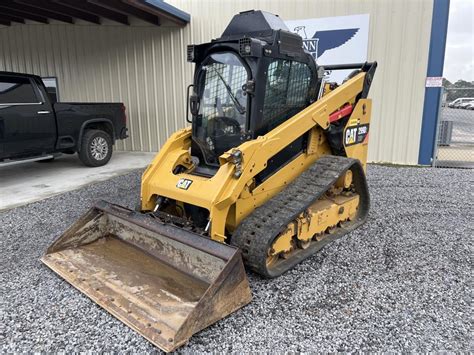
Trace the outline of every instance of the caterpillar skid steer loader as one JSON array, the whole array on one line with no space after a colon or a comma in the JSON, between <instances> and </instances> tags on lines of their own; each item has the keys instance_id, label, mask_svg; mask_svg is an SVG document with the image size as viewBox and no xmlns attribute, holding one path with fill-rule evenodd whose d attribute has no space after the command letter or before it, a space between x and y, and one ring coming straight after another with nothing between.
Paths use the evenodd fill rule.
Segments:
<instances>
[{"instance_id":1,"label":"caterpillar skid steer loader","mask_svg":"<svg viewBox=\"0 0 474 355\"><path fill-rule=\"evenodd\" d=\"M44 263L89 297L163 350L171 351L183 344L195 333L251 302L251 294L243 265L265 277L276 277L365 221L369 206L369 197L365 176L371 103L367 97L377 63L368 63L320 67L304 48L302 37L290 32L279 17L262 11L249 11L235 15L221 37L204 44L187 46L187 58L196 65L193 84L188 87L188 127L173 134L142 175L140 210L135 211L100 201L48 248L42 259ZM341 85L325 82L327 71L354 70Z\"/></svg>"}]
</instances>

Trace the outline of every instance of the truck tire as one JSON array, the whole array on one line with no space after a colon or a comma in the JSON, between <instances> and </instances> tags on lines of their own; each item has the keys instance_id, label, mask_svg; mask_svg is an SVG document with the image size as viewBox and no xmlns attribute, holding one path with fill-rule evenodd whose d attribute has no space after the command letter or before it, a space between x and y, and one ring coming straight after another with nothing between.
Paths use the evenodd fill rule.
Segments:
<instances>
[{"instance_id":1,"label":"truck tire","mask_svg":"<svg viewBox=\"0 0 474 355\"><path fill-rule=\"evenodd\" d=\"M98 167L107 164L110 159L112 155L112 139L108 133L104 131L100 130L94 130L86 130L83 135L81 144L81 148L79 152L79 158L84 165L91 167Z\"/></svg>"}]
</instances>

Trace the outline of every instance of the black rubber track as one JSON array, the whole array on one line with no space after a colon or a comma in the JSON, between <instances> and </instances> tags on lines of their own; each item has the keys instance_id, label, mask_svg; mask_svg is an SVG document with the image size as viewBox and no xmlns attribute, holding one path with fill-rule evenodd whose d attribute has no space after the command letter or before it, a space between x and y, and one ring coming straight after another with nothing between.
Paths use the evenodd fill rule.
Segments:
<instances>
[{"instance_id":1,"label":"black rubber track","mask_svg":"<svg viewBox=\"0 0 474 355\"><path fill-rule=\"evenodd\" d=\"M361 225L366 220L369 208L369 194L364 172L359 160L338 156L323 156L278 194L256 209L248 217L242 221L232 235L230 243L241 249L244 262L250 269L267 278L277 277L303 260L314 254L324 246L330 242L341 237ZM267 252L275 239L283 229L302 212L318 199L335 183L337 179L349 169L352 171L354 188L360 197L359 207L357 216L350 222L344 223L343 227L338 227L330 234L326 234L325 238L320 241L312 241L308 249L297 249L293 251L288 259L281 259L269 270L266 264Z\"/></svg>"}]
</instances>

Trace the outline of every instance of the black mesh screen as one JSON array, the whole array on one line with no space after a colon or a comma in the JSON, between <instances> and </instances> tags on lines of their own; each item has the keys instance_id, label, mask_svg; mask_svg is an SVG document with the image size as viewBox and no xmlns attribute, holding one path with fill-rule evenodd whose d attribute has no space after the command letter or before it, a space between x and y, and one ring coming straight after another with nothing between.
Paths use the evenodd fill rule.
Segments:
<instances>
[{"instance_id":1,"label":"black mesh screen","mask_svg":"<svg viewBox=\"0 0 474 355\"><path fill-rule=\"evenodd\" d=\"M311 72L306 64L298 62L286 60L277 59L269 64L264 102L263 115L264 125L270 130L298 112L307 106L308 101L308 94L311 77Z\"/></svg>"},{"instance_id":2,"label":"black mesh screen","mask_svg":"<svg viewBox=\"0 0 474 355\"><path fill-rule=\"evenodd\" d=\"M208 69L206 73L205 84L205 93L201 112L205 117L222 116L228 116L230 112L228 112L229 108L234 113L235 108L231 98L223 82L219 77L219 74L227 83L231 89L232 93L236 96L237 100L244 106L246 102L246 98L242 97L243 92L241 88L247 79L247 72L243 66L230 66L226 64L217 63L213 63L212 66L215 69ZM218 112L222 110L223 112Z\"/></svg>"},{"instance_id":3,"label":"black mesh screen","mask_svg":"<svg viewBox=\"0 0 474 355\"><path fill-rule=\"evenodd\" d=\"M247 71L243 64L235 54L228 52L223 52L210 55L204 62L199 73L198 90L200 98L199 112L193 125L193 138L201 150L201 154L207 165L217 165L219 156L224 152L242 143L246 129L247 105L248 98L242 90L242 86L247 82L248 76Z\"/></svg>"}]
</instances>

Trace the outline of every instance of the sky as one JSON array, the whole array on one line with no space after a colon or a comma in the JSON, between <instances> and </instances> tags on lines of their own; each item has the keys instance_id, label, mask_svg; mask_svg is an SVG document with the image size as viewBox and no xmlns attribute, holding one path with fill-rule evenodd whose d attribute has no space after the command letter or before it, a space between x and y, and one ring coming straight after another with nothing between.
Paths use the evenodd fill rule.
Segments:
<instances>
[{"instance_id":1,"label":"sky","mask_svg":"<svg viewBox=\"0 0 474 355\"><path fill-rule=\"evenodd\" d=\"M450 0L450 7L444 69L444 77L453 83L460 79L468 81L474 81L474 25L473 21L474 15L474 0Z\"/></svg>"}]
</instances>

